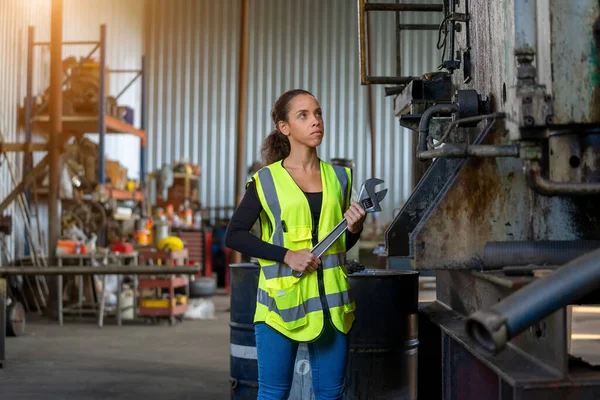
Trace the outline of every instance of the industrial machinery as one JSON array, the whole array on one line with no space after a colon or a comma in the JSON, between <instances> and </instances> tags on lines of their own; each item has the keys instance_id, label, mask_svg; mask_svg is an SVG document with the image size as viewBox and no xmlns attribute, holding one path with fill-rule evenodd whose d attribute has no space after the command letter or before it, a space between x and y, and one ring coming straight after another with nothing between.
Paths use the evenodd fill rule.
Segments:
<instances>
[{"instance_id":1,"label":"industrial machinery","mask_svg":"<svg viewBox=\"0 0 600 400\"><path fill-rule=\"evenodd\" d=\"M408 127L416 134L415 164L428 165L412 194L386 232L387 257L406 257L415 270L435 270L437 300L419 309L419 399L597 399L600 392L600 372L581 355L570 354L570 304L599 304L600 248L600 102L600 2L596 0L533 0L487 1L450 0L425 6L420 4L373 4L359 0L359 23L365 12L385 10L400 12L421 11L442 12L440 32L450 40L438 71L417 77L372 78L364 72L364 52L361 58L363 83L397 84L386 91L394 97L394 108L402 126ZM359 40L364 41L364 25L360 24Z\"/></svg>"}]
</instances>

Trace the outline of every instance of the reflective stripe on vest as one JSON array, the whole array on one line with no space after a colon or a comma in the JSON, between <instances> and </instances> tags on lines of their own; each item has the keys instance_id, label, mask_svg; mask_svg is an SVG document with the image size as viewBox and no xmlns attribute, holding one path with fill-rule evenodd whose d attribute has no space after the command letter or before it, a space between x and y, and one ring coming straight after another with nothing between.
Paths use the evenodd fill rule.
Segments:
<instances>
[{"instance_id":1,"label":"reflective stripe on vest","mask_svg":"<svg viewBox=\"0 0 600 400\"><path fill-rule=\"evenodd\" d=\"M262 270L264 274L266 279L272 279L276 278L283 277L293 276L293 270L286 265L282 263L278 263L269 265L262 266ZM325 255L321 257L322 264L321 265L323 269L329 269L337 267L345 264L346 257L346 253L341 253L337 254L333 254Z\"/></svg>"},{"instance_id":2,"label":"reflective stripe on vest","mask_svg":"<svg viewBox=\"0 0 600 400\"><path fill-rule=\"evenodd\" d=\"M275 221L275 230L273 234L273 244L279 246L284 246L283 229L281 221L281 209L274 182L271 172L268 168L263 168L258 172L261 183L261 186L270 209Z\"/></svg>"},{"instance_id":3,"label":"reflective stripe on vest","mask_svg":"<svg viewBox=\"0 0 600 400\"><path fill-rule=\"evenodd\" d=\"M348 206L347 202L348 198L348 177L345 169L343 166L333 165L333 168L339 181L342 191L342 197L343 195L342 204L342 214L345 212Z\"/></svg>"},{"instance_id":4,"label":"reflective stripe on vest","mask_svg":"<svg viewBox=\"0 0 600 400\"><path fill-rule=\"evenodd\" d=\"M267 292L258 287L257 298L258 303L268 307L271 310L277 313L282 319L286 323L292 322L304 317L308 313L314 312L322 310L322 305L319 297L314 297L304 301L302 304L288 309L278 309L273 298L269 296ZM329 307L330 308L338 307L351 304L351 299L348 291L344 291L338 293L326 295L326 300Z\"/></svg>"}]
</instances>

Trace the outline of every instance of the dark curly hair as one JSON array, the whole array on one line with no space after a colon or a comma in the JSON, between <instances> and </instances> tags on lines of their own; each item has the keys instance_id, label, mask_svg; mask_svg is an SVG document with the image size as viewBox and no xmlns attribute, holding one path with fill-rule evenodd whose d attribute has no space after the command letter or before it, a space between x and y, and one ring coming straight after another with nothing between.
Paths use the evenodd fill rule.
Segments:
<instances>
[{"instance_id":1,"label":"dark curly hair","mask_svg":"<svg viewBox=\"0 0 600 400\"><path fill-rule=\"evenodd\" d=\"M261 149L261 156L265 165L268 165L283 159L289 155L291 149L288 137L279 131L278 124L281 121L288 122L288 115L290 110L291 102L296 96L303 94L309 95L315 97L309 92L302 89L294 89L286 92L280 96L274 104L271 115L275 128L266 138L263 143Z\"/></svg>"}]
</instances>

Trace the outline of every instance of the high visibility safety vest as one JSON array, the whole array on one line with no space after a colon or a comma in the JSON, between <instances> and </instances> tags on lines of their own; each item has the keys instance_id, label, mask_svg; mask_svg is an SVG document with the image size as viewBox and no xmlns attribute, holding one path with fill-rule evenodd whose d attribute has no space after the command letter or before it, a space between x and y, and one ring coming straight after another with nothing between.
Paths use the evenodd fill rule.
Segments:
<instances>
[{"instance_id":1,"label":"high visibility safety vest","mask_svg":"<svg viewBox=\"0 0 600 400\"><path fill-rule=\"evenodd\" d=\"M287 265L269 260L259 259L261 268L254 322L264 322L290 339L302 342L312 341L319 337L324 327L325 315L329 314L333 324L341 333L348 333L354 320L355 305L350 296L345 261L345 235L342 235L321 258L319 270L298 278ZM258 171L253 177L263 210L260 215L262 240L292 250L312 248L314 240L321 241L343 218L343 212L349 207L352 182L350 168L336 166L320 161L322 187L322 206L317 234L318 238L313 238L313 221L308 201L305 195L284 167L281 160Z\"/></svg>"}]
</instances>

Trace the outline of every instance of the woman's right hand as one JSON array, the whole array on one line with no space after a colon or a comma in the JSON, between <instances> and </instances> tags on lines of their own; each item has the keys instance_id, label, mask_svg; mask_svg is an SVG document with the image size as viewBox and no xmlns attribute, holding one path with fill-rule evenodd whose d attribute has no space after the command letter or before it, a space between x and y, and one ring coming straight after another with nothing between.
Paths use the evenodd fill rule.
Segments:
<instances>
[{"instance_id":1,"label":"woman's right hand","mask_svg":"<svg viewBox=\"0 0 600 400\"><path fill-rule=\"evenodd\" d=\"M284 263L289 266L292 270L300 272L306 274L310 273L316 270L321 261L318 257L311 253L309 249L305 249L297 251L288 250L284 258Z\"/></svg>"}]
</instances>

